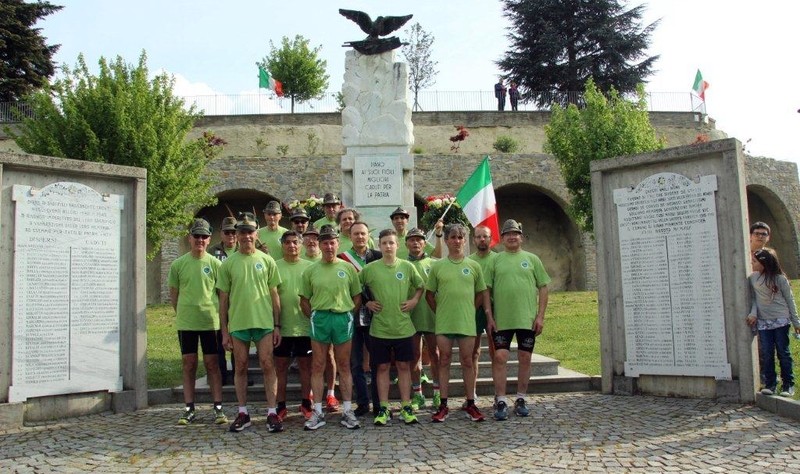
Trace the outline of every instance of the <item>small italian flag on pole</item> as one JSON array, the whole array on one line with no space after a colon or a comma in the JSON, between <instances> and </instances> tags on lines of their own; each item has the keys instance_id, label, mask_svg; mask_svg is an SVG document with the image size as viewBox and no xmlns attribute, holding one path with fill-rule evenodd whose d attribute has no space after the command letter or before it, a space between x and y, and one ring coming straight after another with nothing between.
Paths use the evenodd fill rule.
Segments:
<instances>
[{"instance_id":1,"label":"small italian flag on pole","mask_svg":"<svg viewBox=\"0 0 800 474\"><path fill-rule=\"evenodd\" d=\"M278 97L283 97L282 83L279 81L272 78L270 74L263 68L259 66L259 88L264 88L272 90Z\"/></svg>"},{"instance_id":2,"label":"small italian flag on pole","mask_svg":"<svg viewBox=\"0 0 800 474\"><path fill-rule=\"evenodd\" d=\"M695 78L693 86L693 91L701 100L705 100L704 94L706 89L709 87L709 83L704 80L700 70L698 68Z\"/></svg>"},{"instance_id":3,"label":"small italian flag on pole","mask_svg":"<svg viewBox=\"0 0 800 474\"><path fill-rule=\"evenodd\" d=\"M490 246L495 246L499 241L499 228L495 195L490 172L489 161L489 156L486 156L456 195L456 199L473 227L484 226L490 228L492 238Z\"/></svg>"}]
</instances>

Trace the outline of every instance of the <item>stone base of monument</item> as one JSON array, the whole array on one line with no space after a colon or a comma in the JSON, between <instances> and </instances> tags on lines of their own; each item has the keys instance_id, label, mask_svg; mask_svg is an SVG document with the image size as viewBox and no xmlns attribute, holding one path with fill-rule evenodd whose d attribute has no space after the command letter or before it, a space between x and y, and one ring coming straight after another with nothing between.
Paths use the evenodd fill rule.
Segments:
<instances>
[{"instance_id":1,"label":"stone base of monument","mask_svg":"<svg viewBox=\"0 0 800 474\"><path fill-rule=\"evenodd\" d=\"M0 429L4 430L18 428L23 426L24 414L24 403L18 402L20 403L4 403L0 404Z\"/></svg>"}]
</instances>

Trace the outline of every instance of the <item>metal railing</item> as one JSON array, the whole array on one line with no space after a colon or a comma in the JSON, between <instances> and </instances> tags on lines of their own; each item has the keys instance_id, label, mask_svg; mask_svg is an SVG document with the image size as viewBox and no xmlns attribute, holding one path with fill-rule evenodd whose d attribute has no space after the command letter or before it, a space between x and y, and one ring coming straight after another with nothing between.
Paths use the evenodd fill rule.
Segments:
<instances>
[{"instance_id":1,"label":"metal railing","mask_svg":"<svg viewBox=\"0 0 800 474\"><path fill-rule=\"evenodd\" d=\"M193 105L207 116L291 113L291 102L289 98L280 98L270 94L262 94L223 94L192 96L182 96L187 108ZM429 111L497 111L497 102L492 91L421 91L418 96L418 107L414 110ZM649 112L705 112L704 102L689 92L651 92L646 95ZM341 109L335 94L327 93L323 98L295 104L294 113L312 113L335 112ZM13 111L17 110L24 116L33 116L30 108L26 103L0 102L0 122L17 122L19 115ZM552 101L561 102L570 101L580 103L581 92L551 95ZM547 106L541 106L536 103L520 101L518 109L522 111L550 111L549 99ZM511 111L510 101L506 98L505 111Z\"/></svg>"}]
</instances>

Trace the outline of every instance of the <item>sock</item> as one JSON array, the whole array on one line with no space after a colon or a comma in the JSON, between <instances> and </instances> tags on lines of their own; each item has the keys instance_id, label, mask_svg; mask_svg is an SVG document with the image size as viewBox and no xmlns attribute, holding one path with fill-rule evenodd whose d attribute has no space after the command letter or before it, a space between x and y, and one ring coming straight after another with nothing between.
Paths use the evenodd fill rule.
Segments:
<instances>
[{"instance_id":1,"label":"sock","mask_svg":"<svg viewBox=\"0 0 800 474\"><path fill-rule=\"evenodd\" d=\"M220 401L214 401L213 404L215 409L222 409L222 402Z\"/></svg>"},{"instance_id":2,"label":"sock","mask_svg":"<svg viewBox=\"0 0 800 474\"><path fill-rule=\"evenodd\" d=\"M238 411L240 413L247 415L249 414L246 406L239 406Z\"/></svg>"},{"instance_id":3,"label":"sock","mask_svg":"<svg viewBox=\"0 0 800 474\"><path fill-rule=\"evenodd\" d=\"M507 404L507 397L503 396L499 396L501 397L497 397L496 401L499 403L499 402L503 402Z\"/></svg>"},{"instance_id":4,"label":"sock","mask_svg":"<svg viewBox=\"0 0 800 474\"><path fill-rule=\"evenodd\" d=\"M468 399L466 400L468 408L470 406L474 406L475 404L474 398L470 399Z\"/></svg>"},{"instance_id":5,"label":"sock","mask_svg":"<svg viewBox=\"0 0 800 474\"><path fill-rule=\"evenodd\" d=\"M438 383L435 380L432 384L432 386L434 393L438 393L440 391L440 387Z\"/></svg>"},{"instance_id":6,"label":"sock","mask_svg":"<svg viewBox=\"0 0 800 474\"><path fill-rule=\"evenodd\" d=\"M277 402L277 408L280 409L286 409L286 402L284 401L280 402Z\"/></svg>"},{"instance_id":7,"label":"sock","mask_svg":"<svg viewBox=\"0 0 800 474\"><path fill-rule=\"evenodd\" d=\"M334 389L329 389L328 392L328 397L335 396L335 394Z\"/></svg>"},{"instance_id":8,"label":"sock","mask_svg":"<svg viewBox=\"0 0 800 474\"><path fill-rule=\"evenodd\" d=\"M314 406L315 413L322 414L322 404L321 402L319 403L315 403Z\"/></svg>"},{"instance_id":9,"label":"sock","mask_svg":"<svg viewBox=\"0 0 800 474\"><path fill-rule=\"evenodd\" d=\"M310 399L306 398L303 398L301 402L301 405L306 408L311 408L312 404Z\"/></svg>"},{"instance_id":10,"label":"sock","mask_svg":"<svg viewBox=\"0 0 800 474\"><path fill-rule=\"evenodd\" d=\"M189 402L187 403L186 404L186 410L191 411L195 410L195 403L193 402Z\"/></svg>"},{"instance_id":11,"label":"sock","mask_svg":"<svg viewBox=\"0 0 800 474\"><path fill-rule=\"evenodd\" d=\"M421 384L412 384L412 388L414 392L421 393L422 391L422 389Z\"/></svg>"},{"instance_id":12,"label":"sock","mask_svg":"<svg viewBox=\"0 0 800 474\"><path fill-rule=\"evenodd\" d=\"M401 407L405 408L406 407L411 405L411 401L410 400L408 401L401 401Z\"/></svg>"},{"instance_id":13,"label":"sock","mask_svg":"<svg viewBox=\"0 0 800 474\"><path fill-rule=\"evenodd\" d=\"M268 409L268 415L278 414L275 407L271 407L269 408Z\"/></svg>"},{"instance_id":14,"label":"sock","mask_svg":"<svg viewBox=\"0 0 800 474\"><path fill-rule=\"evenodd\" d=\"M446 398L441 398L441 406L447 407L448 403L448 399Z\"/></svg>"},{"instance_id":15,"label":"sock","mask_svg":"<svg viewBox=\"0 0 800 474\"><path fill-rule=\"evenodd\" d=\"M389 404L388 401L381 401L380 403L380 407L383 408L388 408Z\"/></svg>"},{"instance_id":16,"label":"sock","mask_svg":"<svg viewBox=\"0 0 800 474\"><path fill-rule=\"evenodd\" d=\"M521 393L517 393L516 395L517 399L518 399L522 398L521 399L525 400L525 394Z\"/></svg>"},{"instance_id":17,"label":"sock","mask_svg":"<svg viewBox=\"0 0 800 474\"><path fill-rule=\"evenodd\" d=\"M343 408L345 412L350 411L351 409L351 401L344 401L343 404Z\"/></svg>"}]
</instances>

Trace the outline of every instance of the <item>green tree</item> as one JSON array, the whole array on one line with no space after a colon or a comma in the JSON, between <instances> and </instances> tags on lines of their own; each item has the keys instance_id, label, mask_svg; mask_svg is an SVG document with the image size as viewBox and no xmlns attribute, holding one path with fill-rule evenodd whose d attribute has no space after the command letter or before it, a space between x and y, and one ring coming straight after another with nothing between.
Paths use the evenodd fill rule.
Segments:
<instances>
[{"instance_id":1,"label":"green tree","mask_svg":"<svg viewBox=\"0 0 800 474\"><path fill-rule=\"evenodd\" d=\"M590 78L586 83L584 97L585 103L582 109L571 103L566 109L558 105L553 105L551 121L545 126L546 140L544 147L545 152L553 154L559 166L572 199L568 211L584 231L593 232L590 162L618 156L653 151L663 148L665 140L658 137L649 120L643 84L637 88L638 99L634 101L623 99L613 87L607 98L598 88Z\"/></svg>"},{"instance_id":2,"label":"green tree","mask_svg":"<svg viewBox=\"0 0 800 474\"><path fill-rule=\"evenodd\" d=\"M431 51L432 45L435 39L432 34L424 30L419 23L414 23L406 32L407 38L404 39L406 44L402 45L402 53L408 63L409 69L409 89L414 94L413 110L421 110L418 100L419 90L435 85L435 77L438 73L435 66L439 63L431 59Z\"/></svg>"},{"instance_id":3,"label":"green tree","mask_svg":"<svg viewBox=\"0 0 800 474\"><path fill-rule=\"evenodd\" d=\"M313 99L323 97L329 84L329 76L326 72L327 62L318 58L321 46L312 49L309 45L310 41L298 34L291 42L288 37L283 37L280 48L276 48L272 41L270 41L270 54L255 64L265 69L277 80L281 82L284 95L289 97L291 101L291 112L294 113L295 102L300 103Z\"/></svg>"},{"instance_id":4,"label":"green tree","mask_svg":"<svg viewBox=\"0 0 800 474\"><path fill-rule=\"evenodd\" d=\"M22 0L0 0L0 102L21 100L25 95L45 84L47 80L56 71L51 57L57 52L59 45L47 45L45 39L41 34L40 29L32 27L38 20L64 8L47 2L26 3Z\"/></svg>"},{"instance_id":5,"label":"green tree","mask_svg":"<svg viewBox=\"0 0 800 474\"><path fill-rule=\"evenodd\" d=\"M52 156L147 168L147 236L150 247L149 257L155 256L165 238L183 233L194 209L214 204L216 200L210 192L211 182L205 169L224 141L208 133L199 139L186 140L198 116L193 107L187 111L183 100L173 95L173 79L165 73L149 80L144 51L136 67L126 64L120 56L112 63L103 58L99 60L99 76L91 74L81 54L74 70L63 66L64 78L30 96L34 117L23 121L18 134L11 135L25 152Z\"/></svg>"},{"instance_id":6,"label":"green tree","mask_svg":"<svg viewBox=\"0 0 800 474\"><path fill-rule=\"evenodd\" d=\"M653 73L653 65L659 56L646 56L651 34L659 22L641 27L644 9L642 5L626 10L620 0L504 0L504 15L512 22L508 36L512 47L497 64L509 80L517 82L521 90L522 98L544 105L554 102L563 104L576 102L586 80L591 77L599 89L607 93L612 87L623 94L635 92L637 86Z\"/></svg>"}]
</instances>

